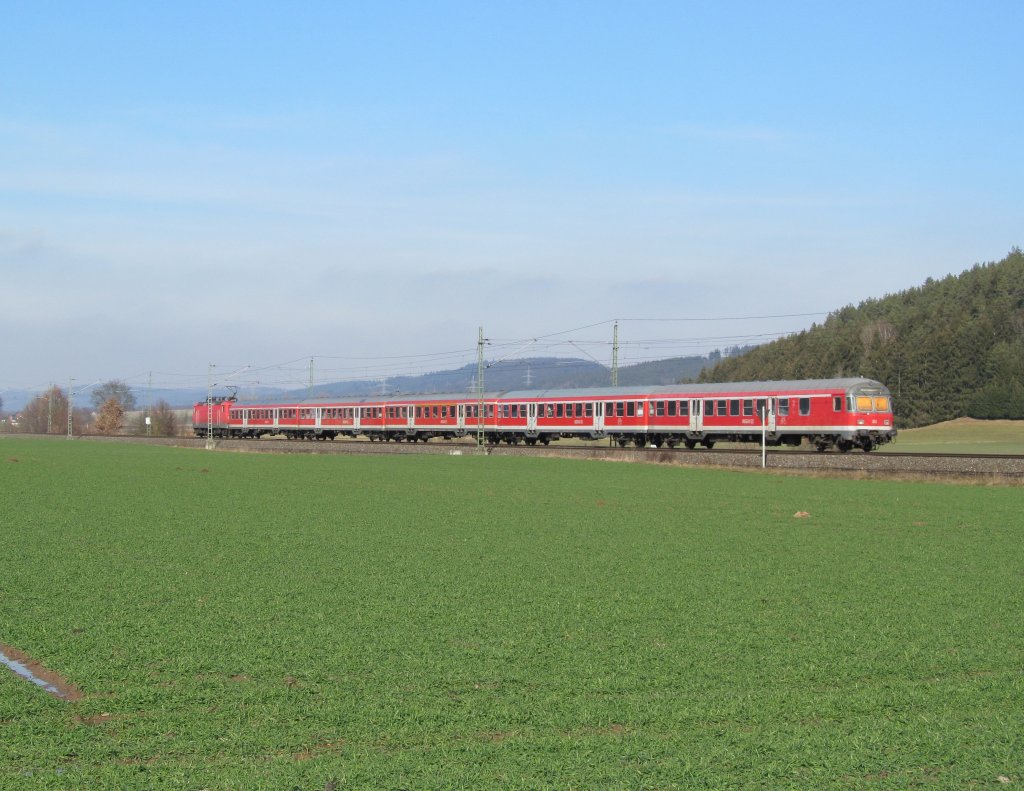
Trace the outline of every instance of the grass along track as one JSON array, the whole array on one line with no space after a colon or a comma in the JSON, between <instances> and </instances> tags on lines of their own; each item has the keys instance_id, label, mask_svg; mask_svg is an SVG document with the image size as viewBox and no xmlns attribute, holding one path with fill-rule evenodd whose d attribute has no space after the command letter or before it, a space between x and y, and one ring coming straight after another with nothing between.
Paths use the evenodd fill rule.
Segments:
<instances>
[{"instance_id":1,"label":"grass along track","mask_svg":"<svg viewBox=\"0 0 1024 791\"><path fill-rule=\"evenodd\" d=\"M0 502L4 515L0 569L0 641L17 647L76 684L85 696L74 703L57 700L8 672L0 677L0 787L92 787L344 788L630 788L983 786L1024 779L1024 685L1022 493L1019 489L776 477L650 465L582 465L556 459L428 456L286 456L218 454L130 444L0 441Z\"/></svg>"}]
</instances>

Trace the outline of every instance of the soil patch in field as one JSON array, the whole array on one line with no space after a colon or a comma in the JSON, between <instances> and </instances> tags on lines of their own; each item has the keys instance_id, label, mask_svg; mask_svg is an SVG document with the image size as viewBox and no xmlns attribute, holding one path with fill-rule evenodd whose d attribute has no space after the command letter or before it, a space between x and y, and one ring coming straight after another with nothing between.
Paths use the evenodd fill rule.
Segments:
<instances>
[{"instance_id":1,"label":"soil patch in field","mask_svg":"<svg viewBox=\"0 0 1024 791\"><path fill-rule=\"evenodd\" d=\"M63 676L46 668L36 660L22 651L6 644L0 643L0 662L22 678L35 684L56 697L69 701L79 700L83 697L83 693Z\"/></svg>"}]
</instances>

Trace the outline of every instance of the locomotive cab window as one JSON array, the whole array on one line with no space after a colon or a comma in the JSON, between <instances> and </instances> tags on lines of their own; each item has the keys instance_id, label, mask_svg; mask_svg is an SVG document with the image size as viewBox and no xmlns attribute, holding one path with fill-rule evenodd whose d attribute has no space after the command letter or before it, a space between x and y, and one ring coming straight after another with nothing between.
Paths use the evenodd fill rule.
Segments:
<instances>
[{"instance_id":1,"label":"locomotive cab window","mask_svg":"<svg viewBox=\"0 0 1024 791\"><path fill-rule=\"evenodd\" d=\"M889 411L889 399L885 397L876 397L874 400L874 404L875 410L881 412L885 412Z\"/></svg>"},{"instance_id":2,"label":"locomotive cab window","mask_svg":"<svg viewBox=\"0 0 1024 791\"><path fill-rule=\"evenodd\" d=\"M857 411L864 412L868 412L872 410L872 398L868 396L858 396L856 400Z\"/></svg>"}]
</instances>

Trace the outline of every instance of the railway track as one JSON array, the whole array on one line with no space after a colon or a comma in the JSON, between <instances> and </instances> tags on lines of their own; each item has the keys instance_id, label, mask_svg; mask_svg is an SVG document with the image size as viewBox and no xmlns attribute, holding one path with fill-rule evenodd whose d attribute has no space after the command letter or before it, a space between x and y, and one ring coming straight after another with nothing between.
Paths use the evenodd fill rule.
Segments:
<instances>
[{"instance_id":1,"label":"railway track","mask_svg":"<svg viewBox=\"0 0 1024 791\"><path fill-rule=\"evenodd\" d=\"M768 449L765 467L770 470L835 474L856 474L874 477L902 476L932 478L988 479L1024 483L1024 455L924 454L900 452L847 453ZM483 452L493 456L538 456L669 464L684 466L761 469L761 448L669 449L587 445L554 444L548 446L506 445L487 445ZM212 441L212 448L236 452L307 453L330 455L474 455L482 452L472 442L453 440L433 440L427 443L386 443L346 439L323 441L275 439L220 439ZM132 436L86 436L77 438L89 441L135 442L205 449L207 441L201 438L151 438ZM60 436L50 435L52 439L59 440Z\"/></svg>"}]
</instances>

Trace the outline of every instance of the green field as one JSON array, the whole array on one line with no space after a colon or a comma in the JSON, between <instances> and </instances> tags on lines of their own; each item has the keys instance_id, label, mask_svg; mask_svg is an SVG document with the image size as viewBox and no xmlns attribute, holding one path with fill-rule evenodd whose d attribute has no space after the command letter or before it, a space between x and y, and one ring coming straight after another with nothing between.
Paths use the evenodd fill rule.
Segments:
<instances>
[{"instance_id":1,"label":"green field","mask_svg":"<svg viewBox=\"0 0 1024 791\"><path fill-rule=\"evenodd\" d=\"M1024 454L1024 421L998 420L975 420L968 417L915 429L900 429L895 443L884 446L880 451L934 453L995 454Z\"/></svg>"},{"instance_id":2,"label":"green field","mask_svg":"<svg viewBox=\"0 0 1024 791\"><path fill-rule=\"evenodd\" d=\"M324 789L330 781L338 788L817 788L997 787L1024 782L1024 489L825 479L599 462L465 456L340 457L234 454L130 445L0 438L0 642L21 648L74 682L86 695L77 702L59 701L0 667L0 788Z\"/></svg>"}]
</instances>

